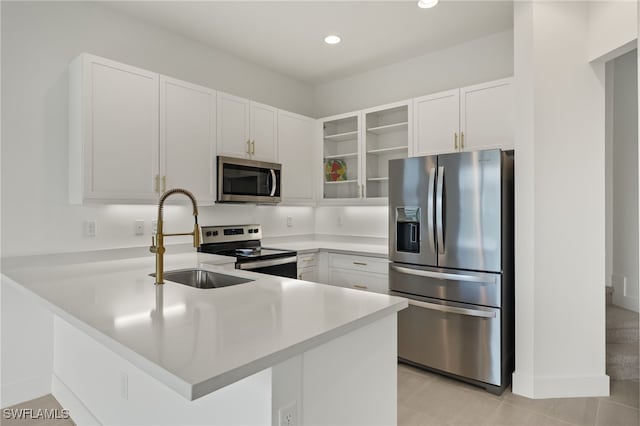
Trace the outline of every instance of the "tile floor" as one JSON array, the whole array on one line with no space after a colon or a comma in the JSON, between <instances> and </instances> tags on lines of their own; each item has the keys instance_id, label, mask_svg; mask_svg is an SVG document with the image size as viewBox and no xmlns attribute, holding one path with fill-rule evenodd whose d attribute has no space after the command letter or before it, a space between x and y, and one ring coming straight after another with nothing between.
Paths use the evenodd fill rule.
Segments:
<instances>
[{"instance_id":1,"label":"tile floor","mask_svg":"<svg viewBox=\"0 0 640 426\"><path fill-rule=\"evenodd\" d=\"M611 381L611 396L607 398L570 398L534 400L515 395L508 389L500 396L496 396L476 387L399 363L398 372L398 426L472 425L509 426L550 426L554 425L575 426L639 426L639 412L638 408L640 381Z\"/></svg>"},{"instance_id":2,"label":"tile floor","mask_svg":"<svg viewBox=\"0 0 640 426\"><path fill-rule=\"evenodd\" d=\"M398 372L398 426L478 425L501 426L639 426L639 412L638 408L640 381L611 381L611 396L607 398L578 398L533 400L515 395L508 390L500 396L496 396L476 387L399 363ZM0 422L4 426L75 426L72 420L8 420L3 417ZM17 405L9 408L62 408L51 394L43 397Z\"/></svg>"}]
</instances>

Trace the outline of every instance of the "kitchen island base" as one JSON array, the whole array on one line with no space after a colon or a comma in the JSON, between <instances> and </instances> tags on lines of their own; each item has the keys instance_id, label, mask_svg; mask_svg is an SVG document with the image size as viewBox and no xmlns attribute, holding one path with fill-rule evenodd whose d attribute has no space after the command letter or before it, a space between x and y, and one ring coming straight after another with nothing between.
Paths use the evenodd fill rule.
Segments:
<instances>
[{"instance_id":1,"label":"kitchen island base","mask_svg":"<svg viewBox=\"0 0 640 426\"><path fill-rule=\"evenodd\" d=\"M188 400L59 317L54 319L54 372L52 393L70 413L77 424L130 425L179 425L200 424L215 425L280 424L280 410L292 406L299 425L374 424L397 424L396 314L394 313L297 355L279 364L261 371L195 400Z\"/></svg>"}]
</instances>

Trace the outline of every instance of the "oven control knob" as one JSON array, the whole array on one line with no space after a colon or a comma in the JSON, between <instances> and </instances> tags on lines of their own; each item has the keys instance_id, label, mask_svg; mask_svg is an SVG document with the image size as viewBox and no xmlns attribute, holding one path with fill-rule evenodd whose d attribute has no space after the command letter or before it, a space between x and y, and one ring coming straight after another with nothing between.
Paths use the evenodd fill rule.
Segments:
<instances>
[{"instance_id":1,"label":"oven control knob","mask_svg":"<svg viewBox=\"0 0 640 426\"><path fill-rule=\"evenodd\" d=\"M254 229L253 230L254 233L258 233L259 231L260 230L256 228Z\"/></svg>"},{"instance_id":2,"label":"oven control knob","mask_svg":"<svg viewBox=\"0 0 640 426\"><path fill-rule=\"evenodd\" d=\"M218 231L213 231L212 234L214 236L218 236Z\"/></svg>"},{"instance_id":3,"label":"oven control knob","mask_svg":"<svg viewBox=\"0 0 640 426\"><path fill-rule=\"evenodd\" d=\"M213 234L212 233L211 231L207 231L206 234L207 237L209 237Z\"/></svg>"},{"instance_id":4,"label":"oven control knob","mask_svg":"<svg viewBox=\"0 0 640 426\"><path fill-rule=\"evenodd\" d=\"M249 229L248 232L248 233L252 233L255 231L253 229Z\"/></svg>"}]
</instances>

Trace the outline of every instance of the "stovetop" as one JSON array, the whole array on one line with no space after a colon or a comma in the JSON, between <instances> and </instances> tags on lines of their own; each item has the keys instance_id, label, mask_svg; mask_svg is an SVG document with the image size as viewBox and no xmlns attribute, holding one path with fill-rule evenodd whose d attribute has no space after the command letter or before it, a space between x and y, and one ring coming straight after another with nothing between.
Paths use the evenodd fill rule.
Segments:
<instances>
[{"instance_id":1,"label":"stovetop","mask_svg":"<svg viewBox=\"0 0 640 426\"><path fill-rule=\"evenodd\" d=\"M237 262L246 262L294 256L298 253L294 251L268 248L262 248L260 239L262 234L260 225L235 225L231 226L226 226L214 227L208 226L202 227L203 239L203 243L198 250L205 253L236 257Z\"/></svg>"}]
</instances>

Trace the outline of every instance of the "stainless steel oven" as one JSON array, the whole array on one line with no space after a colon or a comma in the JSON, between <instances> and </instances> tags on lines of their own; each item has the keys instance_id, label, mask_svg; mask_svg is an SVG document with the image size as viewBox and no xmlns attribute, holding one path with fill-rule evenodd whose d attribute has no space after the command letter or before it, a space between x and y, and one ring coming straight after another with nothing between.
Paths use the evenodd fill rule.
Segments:
<instances>
[{"instance_id":1,"label":"stainless steel oven","mask_svg":"<svg viewBox=\"0 0 640 426\"><path fill-rule=\"evenodd\" d=\"M235 267L238 269L290 278L297 278L297 252L288 250L261 247L261 239L262 235L261 226L256 224L249 225L215 226L202 226L202 233L203 239L199 251L206 253L236 257Z\"/></svg>"},{"instance_id":2,"label":"stainless steel oven","mask_svg":"<svg viewBox=\"0 0 640 426\"><path fill-rule=\"evenodd\" d=\"M281 201L281 164L221 156L217 156L217 202L224 202L277 203Z\"/></svg>"}]
</instances>

